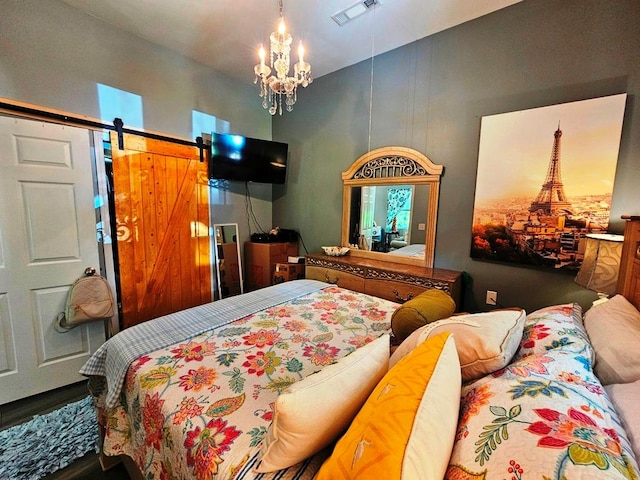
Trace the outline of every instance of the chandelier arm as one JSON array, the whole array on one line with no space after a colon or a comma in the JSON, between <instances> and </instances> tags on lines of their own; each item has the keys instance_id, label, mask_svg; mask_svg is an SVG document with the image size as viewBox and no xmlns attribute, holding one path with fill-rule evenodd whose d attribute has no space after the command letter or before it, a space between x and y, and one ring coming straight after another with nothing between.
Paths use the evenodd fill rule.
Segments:
<instances>
[{"instance_id":1,"label":"chandelier arm","mask_svg":"<svg viewBox=\"0 0 640 480\"><path fill-rule=\"evenodd\" d=\"M260 63L254 67L255 77L254 83L260 82L260 94L263 106L272 115L278 113L282 115L284 101L286 111L292 111L297 99L297 88L300 84L305 89L313 80L311 74L311 65L303 59L304 49L301 42L298 51L299 61L293 64L293 75L289 76L291 65L290 51L293 39L284 27L284 13L283 0L279 0L280 25L277 31L272 32L269 38L270 42L269 62L270 68L265 62L265 50L261 47L259 53Z\"/></svg>"}]
</instances>

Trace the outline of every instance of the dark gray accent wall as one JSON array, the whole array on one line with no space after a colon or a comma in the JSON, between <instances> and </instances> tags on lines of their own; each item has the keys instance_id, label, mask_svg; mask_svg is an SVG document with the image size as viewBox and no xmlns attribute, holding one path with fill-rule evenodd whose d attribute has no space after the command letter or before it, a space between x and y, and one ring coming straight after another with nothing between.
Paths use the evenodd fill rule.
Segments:
<instances>
[{"instance_id":1,"label":"dark gray accent wall","mask_svg":"<svg viewBox=\"0 0 640 480\"><path fill-rule=\"evenodd\" d=\"M575 285L572 276L531 268L472 260L469 254L481 117L489 115L627 92L628 96L612 204L610 231L622 233L621 214L640 215L640 113L640 3L636 0L605 2L598 0L525 0L520 3L379 56L373 59L373 92L370 118L371 59L318 79L305 90L301 90L294 111L274 118L273 138L290 144L290 169L286 186L274 187L273 222L282 227L298 229L309 252L340 241L342 199L341 173L358 157L370 149L388 145L407 146L421 151L435 163L444 165L438 216L435 266L468 272L464 309L470 311L487 310L484 300L486 289L497 291L499 305L523 307L530 311L545 305L577 301L586 309L597 294Z\"/></svg>"}]
</instances>

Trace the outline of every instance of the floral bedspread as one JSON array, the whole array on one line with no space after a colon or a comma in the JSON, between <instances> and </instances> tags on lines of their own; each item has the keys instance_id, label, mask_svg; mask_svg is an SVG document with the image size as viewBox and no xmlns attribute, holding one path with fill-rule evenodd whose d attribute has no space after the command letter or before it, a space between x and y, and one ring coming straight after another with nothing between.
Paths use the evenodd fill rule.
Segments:
<instances>
[{"instance_id":1,"label":"floral bedspread","mask_svg":"<svg viewBox=\"0 0 640 480\"><path fill-rule=\"evenodd\" d=\"M109 455L128 454L148 479L244 479L257 477L252 468L258 459L259 445L272 419L274 402L279 393L295 382L317 371L390 330L390 316L399 304L331 286L256 313L139 358L129 368L125 381L125 400L118 406L102 412L101 422L106 428L104 451ZM277 478L312 478L323 458L317 458L292 468ZM263 474L260 478L276 478Z\"/></svg>"},{"instance_id":2,"label":"floral bedspread","mask_svg":"<svg viewBox=\"0 0 640 480\"><path fill-rule=\"evenodd\" d=\"M521 345L511 364L502 370L463 386L461 397L461 409L456 441L447 473L446 479L541 479L638 479L638 469L626 435L621 426L617 415L601 384L592 371L593 353L581 320L581 310L578 305L566 304L539 310L528 316Z\"/></svg>"}]
</instances>

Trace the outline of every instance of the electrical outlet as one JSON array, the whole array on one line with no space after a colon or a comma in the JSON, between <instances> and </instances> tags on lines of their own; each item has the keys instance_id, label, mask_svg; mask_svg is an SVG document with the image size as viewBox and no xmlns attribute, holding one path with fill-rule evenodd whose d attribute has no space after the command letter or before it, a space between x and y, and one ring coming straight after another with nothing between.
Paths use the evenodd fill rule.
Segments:
<instances>
[{"instance_id":1,"label":"electrical outlet","mask_svg":"<svg viewBox=\"0 0 640 480\"><path fill-rule=\"evenodd\" d=\"M426 224L424 223L418 223L418 230L421 231L427 230L426 229Z\"/></svg>"},{"instance_id":2,"label":"electrical outlet","mask_svg":"<svg viewBox=\"0 0 640 480\"><path fill-rule=\"evenodd\" d=\"M487 290L486 295L486 304L489 305L497 305L497 292L495 291Z\"/></svg>"}]
</instances>

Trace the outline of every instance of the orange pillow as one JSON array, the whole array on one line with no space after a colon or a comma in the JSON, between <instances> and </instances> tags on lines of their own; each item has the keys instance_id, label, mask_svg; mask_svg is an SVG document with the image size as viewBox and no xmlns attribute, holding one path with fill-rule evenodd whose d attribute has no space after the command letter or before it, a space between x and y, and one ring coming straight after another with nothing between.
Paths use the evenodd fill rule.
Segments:
<instances>
[{"instance_id":1,"label":"orange pillow","mask_svg":"<svg viewBox=\"0 0 640 480\"><path fill-rule=\"evenodd\" d=\"M380 381L345 433L337 443L331 455L323 464L314 480L357 479L373 479L387 478L405 480L420 478L426 480L443 478L451 455L457 423L461 385L460 363L452 334L445 332L428 339L400 360Z\"/></svg>"}]
</instances>

